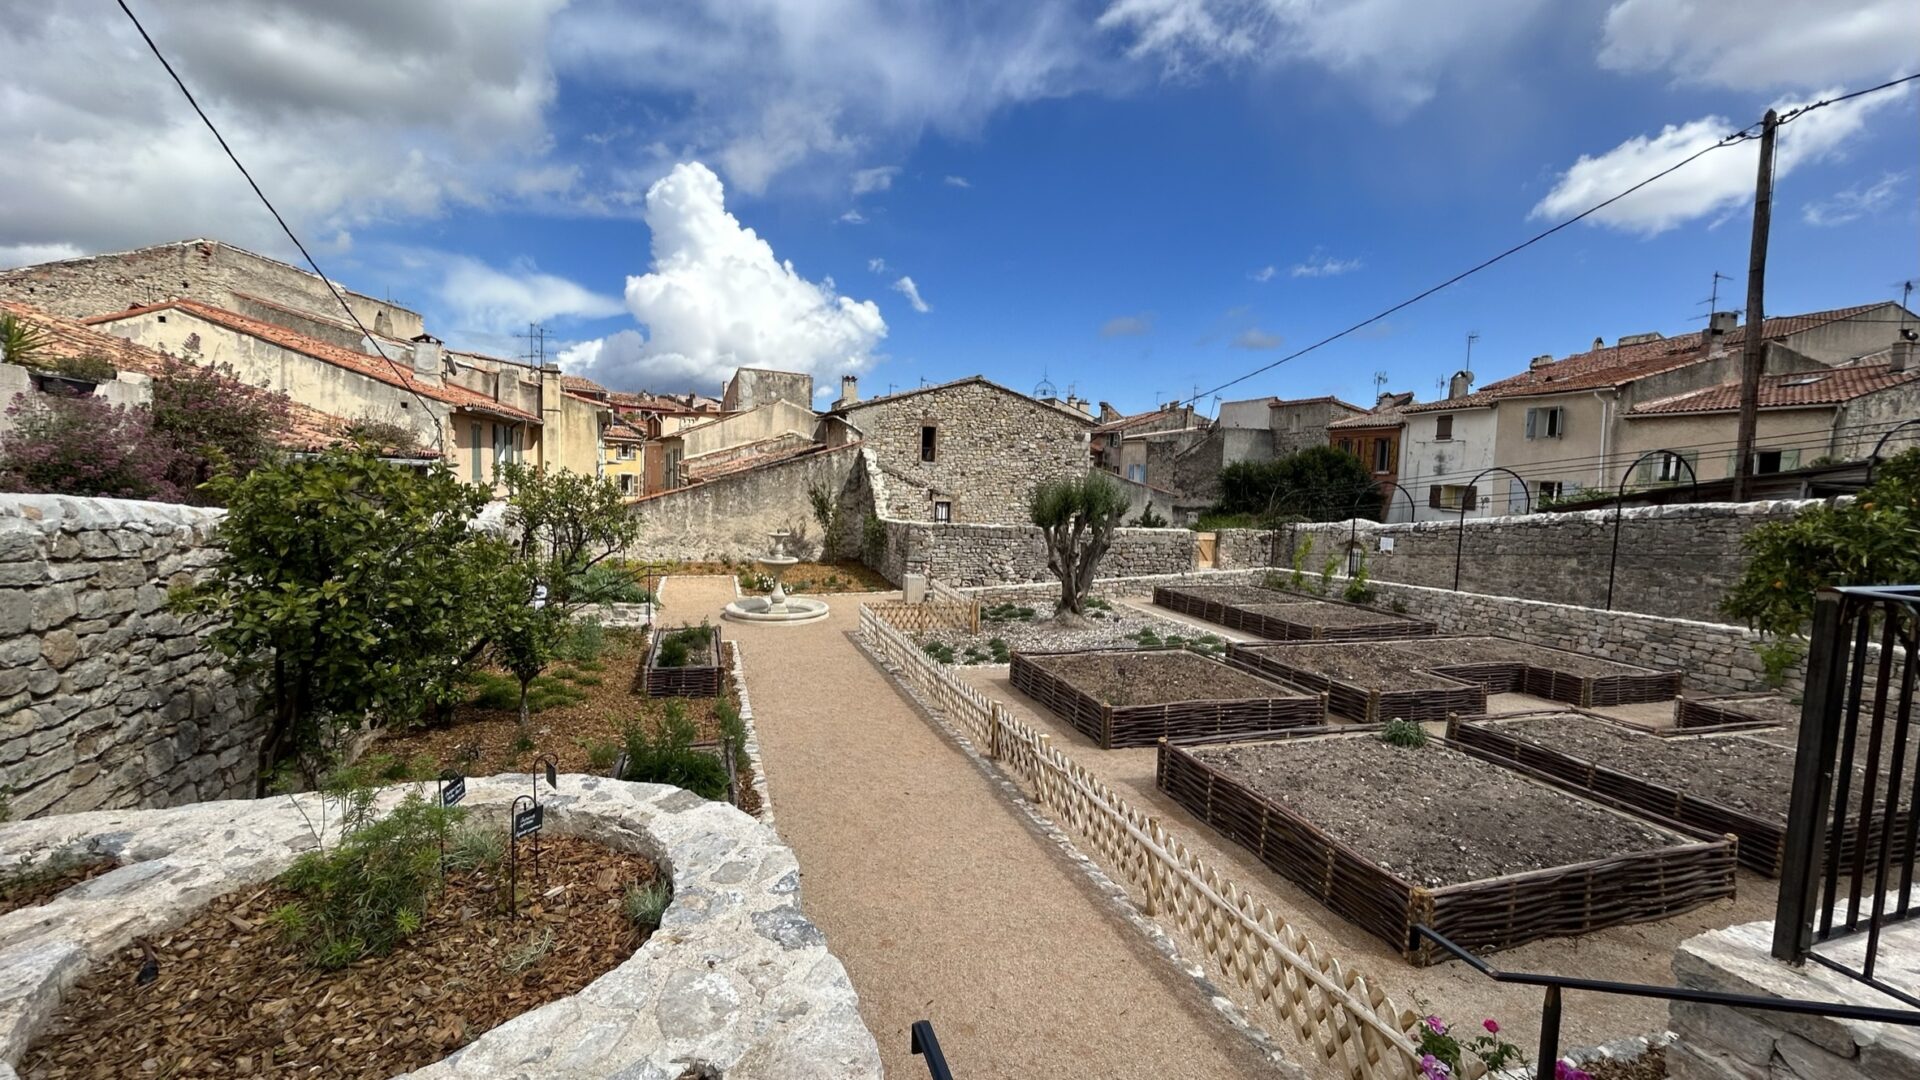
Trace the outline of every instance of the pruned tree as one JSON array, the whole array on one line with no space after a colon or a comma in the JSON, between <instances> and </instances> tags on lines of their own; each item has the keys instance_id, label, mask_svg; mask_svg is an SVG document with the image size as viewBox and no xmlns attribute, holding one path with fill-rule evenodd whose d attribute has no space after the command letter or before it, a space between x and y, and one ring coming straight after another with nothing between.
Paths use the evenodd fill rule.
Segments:
<instances>
[{"instance_id":1,"label":"pruned tree","mask_svg":"<svg viewBox=\"0 0 1920 1080\"><path fill-rule=\"evenodd\" d=\"M548 585L550 601L565 610L579 601L592 568L628 547L638 534L638 519L611 477L590 476L568 471L549 471L517 463L503 464L500 473L507 489L507 522L518 531L518 560L533 567L535 579Z\"/></svg>"},{"instance_id":2,"label":"pruned tree","mask_svg":"<svg viewBox=\"0 0 1920 1080\"><path fill-rule=\"evenodd\" d=\"M1081 475L1043 481L1032 489L1029 499L1031 521L1045 533L1049 569L1061 580L1061 591L1056 617L1081 618L1099 563L1111 546L1112 534L1130 503L1125 493L1102 473L1090 472Z\"/></svg>"}]
</instances>

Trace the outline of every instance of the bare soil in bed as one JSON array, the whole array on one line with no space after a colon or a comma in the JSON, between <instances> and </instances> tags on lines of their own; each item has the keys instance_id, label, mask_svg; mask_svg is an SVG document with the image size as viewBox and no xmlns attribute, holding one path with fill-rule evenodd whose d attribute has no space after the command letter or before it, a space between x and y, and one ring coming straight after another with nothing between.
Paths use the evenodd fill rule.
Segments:
<instances>
[{"instance_id":1,"label":"bare soil in bed","mask_svg":"<svg viewBox=\"0 0 1920 1080\"><path fill-rule=\"evenodd\" d=\"M1232 605L1314 603L1320 602L1291 593L1250 585L1195 585L1175 587L1174 591L1193 595L1212 601Z\"/></svg>"},{"instance_id":2,"label":"bare soil in bed","mask_svg":"<svg viewBox=\"0 0 1920 1080\"><path fill-rule=\"evenodd\" d=\"M1382 624L1409 623L1414 621L1391 613L1317 600L1301 600L1275 603L1238 605L1248 611L1279 618L1306 626L1329 627L1349 627Z\"/></svg>"},{"instance_id":3,"label":"bare soil in bed","mask_svg":"<svg viewBox=\"0 0 1920 1080\"><path fill-rule=\"evenodd\" d=\"M579 990L629 957L645 939L621 910L626 888L652 880L656 871L649 861L576 838L549 835L542 839L543 883L528 891L525 867L519 918L499 913L502 886L487 872L452 876L430 905L423 928L385 957L371 957L334 972L311 968L303 951L285 941L269 915L290 896L269 883L217 897L199 916L151 941L159 977L144 987L135 984L145 953L136 945L97 962L64 997L59 1011L18 1067L25 1080L144 1076L179 1078L247 1076L388 1077L438 1061L504 1021Z\"/></svg>"},{"instance_id":4,"label":"bare soil in bed","mask_svg":"<svg viewBox=\"0 0 1920 1080\"><path fill-rule=\"evenodd\" d=\"M1241 672L1189 652L1170 650L1166 651L1106 652L1032 658L1039 667L1068 681L1073 687L1111 706L1135 706L1194 701L1295 698L1303 693Z\"/></svg>"},{"instance_id":5,"label":"bare soil in bed","mask_svg":"<svg viewBox=\"0 0 1920 1080\"><path fill-rule=\"evenodd\" d=\"M1457 689L1460 681L1410 668L1405 656L1379 642L1346 643L1257 646L1249 651L1289 666L1312 672L1366 689L1385 691L1424 689Z\"/></svg>"},{"instance_id":6,"label":"bare soil in bed","mask_svg":"<svg viewBox=\"0 0 1920 1080\"><path fill-rule=\"evenodd\" d=\"M1495 730L1598 765L1739 810L1784 821L1791 798L1794 751L1740 735L1654 736L1571 713L1491 725Z\"/></svg>"},{"instance_id":7,"label":"bare soil in bed","mask_svg":"<svg viewBox=\"0 0 1920 1080\"><path fill-rule=\"evenodd\" d=\"M1651 674L1650 669L1619 663L1574 652L1565 651L1497 637L1456 637L1419 639L1396 643L1393 648L1419 667L1429 669L1460 665L1490 663L1524 663L1580 676L1633 675Z\"/></svg>"},{"instance_id":8,"label":"bare soil in bed","mask_svg":"<svg viewBox=\"0 0 1920 1080\"><path fill-rule=\"evenodd\" d=\"M1305 740L1202 749L1195 755L1257 792L1287 806L1315 825L1406 881L1431 887L1475 881L1663 847L1680 842L1676 837L1525 778L1499 766L1437 744L1410 750L1370 737Z\"/></svg>"}]
</instances>

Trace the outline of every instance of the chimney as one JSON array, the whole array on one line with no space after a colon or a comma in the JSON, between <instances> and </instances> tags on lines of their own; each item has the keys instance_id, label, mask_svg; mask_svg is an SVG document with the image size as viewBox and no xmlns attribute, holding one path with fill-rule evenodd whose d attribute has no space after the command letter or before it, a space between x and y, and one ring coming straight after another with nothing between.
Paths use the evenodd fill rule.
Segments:
<instances>
[{"instance_id":1,"label":"chimney","mask_svg":"<svg viewBox=\"0 0 1920 1080\"><path fill-rule=\"evenodd\" d=\"M1536 356L1530 361L1529 370L1536 370L1554 362L1554 356L1551 354L1542 354Z\"/></svg>"},{"instance_id":2,"label":"chimney","mask_svg":"<svg viewBox=\"0 0 1920 1080\"><path fill-rule=\"evenodd\" d=\"M859 401L858 380L856 375L848 374L841 377L841 394L836 406L842 406L854 404Z\"/></svg>"},{"instance_id":3,"label":"chimney","mask_svg":"<svg viewBox=\"0 0 1920 1080\"><path fill-rule=\"evenodd\" d=\"M1604 338L1600 336L1596 336L1593 341L1592 350L1597 352L1605 347Z\"/></svg>"},{"instance_id":4,"label":"chimney","mask_svg":"<svg viewBox=\"0 0 1920 1080\"><path fill-rule=\"evenodd\" d=\"M1709 324L1709 335L1714 336L1723 336L1736 328L1738 324L1738 313L1730 311L1725 312L1715 311L1710 315Z\"/></svg>"},{"instance_id":5,"label":"chimney","mask_svg":"<svg viewBox=\"0 0 1920 1080\"><path fill-rule=\"evenodd\" d=\"M1462 398L1469 393L1474 377L1471 371L1462 370L1454 373L1449 380L1448 387L1448 400Z\"/></svg>"},{"instance_id":6,"label":"chimney","mask_svg":"<svg viewBox=\"0 0 1920 1080\"><path fill-rule=\"evenodd\" d=\"M1913 370L1915 363L1916 341L1911 338L1904 337L1894 342L1890 351L1889 368L1891 372L1898 373Z\"/></svg>"},{"instance_id":7,"label":"chimney","mask_svg":"<svg viewBox=\"0 0 1920 1080\"><path fill-rule=\"evenodd\" d=\"M432 381L437 381L443 376L444 349L442 343L432 336L423 334L411 341L411 365L415 373Z\"/></svg>"},{"instance_id":8,"label":"chimney","mask_svg":"<svg viewBox=\"0 0 1920 1080\"><path fill-rule=\"evenodd\" d=\"M1392 392L1383 392L1378 393L1376 400L1375 411L1385 408L1391 404L1393 400L1397 395Z\"/></svg>"}]
</instances>

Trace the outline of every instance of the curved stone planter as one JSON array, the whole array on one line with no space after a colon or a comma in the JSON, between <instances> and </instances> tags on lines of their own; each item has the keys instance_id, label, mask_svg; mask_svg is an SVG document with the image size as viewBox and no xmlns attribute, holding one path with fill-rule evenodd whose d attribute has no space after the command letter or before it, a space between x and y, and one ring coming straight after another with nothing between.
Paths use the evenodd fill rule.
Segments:
<instances>
[{"instance_id":1,"label":"curved stone planter","mask_svg":"<svg viewBox=\"0 0 1920 1080\"><path fill-rule=\"evenodd\" d=\"M509 1020L442 1061L406 1075L417 1078L592 1077L673 1080L692 1067L729 1080L880 1078L878 1047L858 1015L856 995L842 966L798 905L798 862L772 831L731 807L670 787L567 774L556 791L540 785L548 829L650 856L671 874L675 895L659 929L636 953L577 993ZM89 961L184 921L221 893L274 878L314 842L304 812L319 824L319 799L309 796L206 803L170 809L65 815L0 826L0 865L66 848L113 856L124 864L41 905L0 916L0 1080L14 1080L13 1066ZM466 809L504 820L512 799L532 790L528 776L468 779ZM402 786L382 794L388 806L402 797Z\"/></svg>"}]
</instances>

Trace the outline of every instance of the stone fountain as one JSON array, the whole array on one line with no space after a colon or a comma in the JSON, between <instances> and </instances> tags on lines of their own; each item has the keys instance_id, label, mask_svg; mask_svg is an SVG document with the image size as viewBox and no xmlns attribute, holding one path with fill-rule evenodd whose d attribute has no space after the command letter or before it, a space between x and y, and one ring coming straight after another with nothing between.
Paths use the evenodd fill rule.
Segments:
<instances>
[{"instance_id":1,"label":"stone fountain","mask_svg":"<svg viewBox=\"0 0 1920 1080\"><path fill-rule=\"evenodd\" d=\"M799 560L787 553L788 532L781 530L770 534L772 549L769 554L754 557L753 562L773 584L768 596L743 597L726 605L723 617L740 621L787 623L805 622L825 618L830 610L823 600L787 595L782 584L783 574Z\"/></svg>"}]
</instances>

